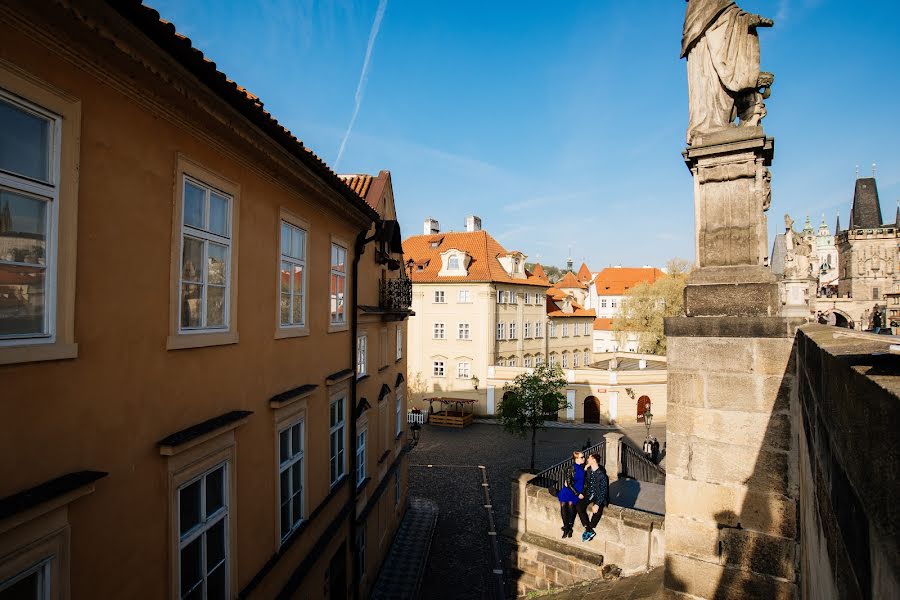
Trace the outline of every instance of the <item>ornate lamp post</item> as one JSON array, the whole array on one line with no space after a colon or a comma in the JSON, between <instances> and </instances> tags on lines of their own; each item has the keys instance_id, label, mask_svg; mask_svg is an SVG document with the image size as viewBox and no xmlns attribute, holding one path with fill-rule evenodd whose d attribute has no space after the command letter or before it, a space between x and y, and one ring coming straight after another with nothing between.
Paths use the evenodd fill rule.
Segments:
<instances>
[{"instance_id":1,"label":"ornate lamp post","mask_svg":"<svg viewBox=\"0 0 900 600\"><path fill-rule=\"evenodd\" d=\"M645 424L647 431L647 439L650 440L650 429L653 417L653 414L648 409L644 414Z\"/></svg>"}]
</instances>

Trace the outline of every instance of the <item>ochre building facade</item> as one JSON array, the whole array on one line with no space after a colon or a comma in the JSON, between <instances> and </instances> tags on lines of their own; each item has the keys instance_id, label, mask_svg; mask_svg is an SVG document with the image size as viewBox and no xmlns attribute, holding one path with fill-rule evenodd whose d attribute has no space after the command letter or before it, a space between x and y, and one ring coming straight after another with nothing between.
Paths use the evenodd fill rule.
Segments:
<instances>
[{"instance_id":1,"label":"ochre building facade","mask_svg":"<svg viewBox=\"0 0 900 600\"><path fill-rule=\"evenodd\" d=\"M258 98L232 82L154 11L136 2L36 3L13 0L0 7L0 321L0 400L4 414L0 444L0 594L31 598L366 598L406 507L406 335L400 246L388 173L375 194L358 193L269 115Z\"/></svg>"}]
</instances>

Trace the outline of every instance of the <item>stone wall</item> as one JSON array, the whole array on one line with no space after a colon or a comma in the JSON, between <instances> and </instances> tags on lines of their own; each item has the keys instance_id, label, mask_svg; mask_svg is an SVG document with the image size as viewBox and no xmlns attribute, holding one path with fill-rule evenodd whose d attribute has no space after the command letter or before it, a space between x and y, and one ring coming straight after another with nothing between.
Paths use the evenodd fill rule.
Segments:
<instances>
[{"instance_id":1,"label":"stone wall","mask_svg":"<svg viewBox=\"0 0 900 600\"><path fill-rule=\"evenodd\" d=\"M807 326L797 336L798 382L802 426L799 430L801 555L800 565L802 597L815 599L900 598L900 513L897 480L900 457L897 444L900 426L900 357L885 354L889 342L877 338L847 337L843 330L821 326Z\"/></svg>"},{"instance_id":2,"label":"stone wall","mask_svg":"<svg viewBox=\"0 0 900 600\"><path fill-rule=\"evenodd\" d=\"M513 484L513 492L510 528L507 533L514 539L511 562L519 572L517 583L519 593L568 585L609 575L609 571L626 576L638 573L663 565L665 554L665 516L613 505L607 506L596 530L597 535L590 543L580 541L581 524L576 520L575 535L570 539L561 539L560 503L545 488L526 484L534 475L522 474Z\"/></svg>"},{"instance_id":3,"label":"stone wall","mask_svg":"<svg viewBox=\"0 0 900 600\"><path fill-rule=\"evenodd\" d=\"M667 319L669 370L666 502L666 586L670 598L793 598L796 592L798 467L793 424L797 406L794 382L793 334L797 324L779 317L710 318Z\"/></svg>"}]
</instances>

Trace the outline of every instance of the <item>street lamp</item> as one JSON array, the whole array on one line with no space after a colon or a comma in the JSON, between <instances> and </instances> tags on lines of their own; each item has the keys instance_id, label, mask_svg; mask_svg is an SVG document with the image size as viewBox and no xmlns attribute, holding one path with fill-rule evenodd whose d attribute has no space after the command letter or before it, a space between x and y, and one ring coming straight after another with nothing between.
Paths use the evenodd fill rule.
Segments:
<instances>
[{"instance_id":1,"label":"street lamp","mask_svg":"<svg viewBox=\"0 0 900 600\"><path fill-rule=\"evenodd\" d=\"M645 424L647 431L647 438L650 439L650 429L653 417L653 415L649 409L644 413Z\"/></svg>"},{"instance_id":2,"label":"street lamp","mask_svg":"<svg viewBox=\"0 0 900 600\"><path fill-rule=\"evenodd\" d=\"M413 423L410 429L411 431L413 444L415 445L419 442L420 431L422 428L419 423Z\"/></svg>"}]
</instances>

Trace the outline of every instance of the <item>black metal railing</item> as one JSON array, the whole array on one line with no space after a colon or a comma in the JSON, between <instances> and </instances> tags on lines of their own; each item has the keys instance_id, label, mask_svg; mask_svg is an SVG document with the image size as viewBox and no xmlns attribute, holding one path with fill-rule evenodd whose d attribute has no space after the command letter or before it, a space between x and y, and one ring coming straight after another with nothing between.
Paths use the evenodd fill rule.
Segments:
<instances>
[{"instance_id":1,"label":"black metal railing","mask_svg":"<svg viewBox=\"0 0 900 600\"><path fill-rule=\"evenodd\" d=\"M666 473L663 468L655 464L648 459L639 451L626 444L622 444L621 465L621 475L644 482L665 485Z\"/></svg>"},{"instance_id":2,"label":"black metal railing","mask_svg":"<svg viewBox=\"0 0 900 600\"><path fill-rule=\"evenodd\" d=\"M380 308L390 310L405 311L410 309L412 302L412 283L410 279L403 277L404 278L381 280L380 285L379 304Z\"/></svg>"},{"instance_id":3,"label":"black metal railing","mask_svg":"<svg viewBox=\"0 0 900 600\"><path fill-rule=\"evenodd\" d=\"M562 485L566 468L574 464L574 459L570 456L569 458L539 473L528 482L530 484L545 488L549 488L552 483L556 483L560 488ZM606 464L606 443L605 440L582 451L587 455L594 454L599 454L601 458L601 464Z\"/></svg>"}]
</instances>

